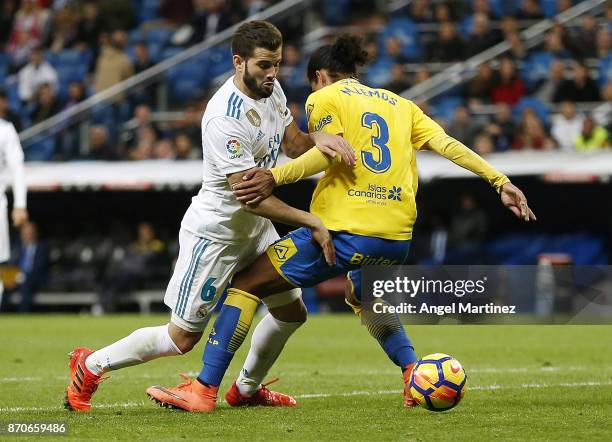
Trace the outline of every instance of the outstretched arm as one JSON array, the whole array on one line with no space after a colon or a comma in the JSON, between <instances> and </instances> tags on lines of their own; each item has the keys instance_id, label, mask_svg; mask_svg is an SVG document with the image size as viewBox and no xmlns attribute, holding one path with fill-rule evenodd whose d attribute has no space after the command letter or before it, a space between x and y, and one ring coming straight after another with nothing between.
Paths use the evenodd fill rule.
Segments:
<instances>
[{"instance_id":1,"label":"outstretched arm","mask_svg":"<svg viewBox=\"0 0 612 442\"><path fill-rule=\"evenodd\" d=\"M494 168L476 153L455 139L443 133L435 136L425 143L423 147L436 152L452 161L456 164L478 175L490 183L501 196L502 203L514 213L518 217L525 221L536 220L535 215L528 205L527 200L522 191L511 183L507 176Z\"/></svg>"}]
</instances>

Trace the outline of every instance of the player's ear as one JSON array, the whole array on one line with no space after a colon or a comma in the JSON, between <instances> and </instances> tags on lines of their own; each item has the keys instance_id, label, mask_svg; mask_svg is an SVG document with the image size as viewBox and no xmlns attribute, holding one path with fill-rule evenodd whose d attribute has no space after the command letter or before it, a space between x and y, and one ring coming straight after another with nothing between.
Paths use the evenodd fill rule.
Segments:
<instances>
[{"instance_id":1,"label":"player's ear","mask_svg":"<svg viewBox=\"0 0 612 442\"><path fill-rule=\"evenodd\" d=\"M232 57L234 68L235 66L236 71L242 73L244 68L244 60L240 55L234 54Z\"/></svg>"}]
</instances>

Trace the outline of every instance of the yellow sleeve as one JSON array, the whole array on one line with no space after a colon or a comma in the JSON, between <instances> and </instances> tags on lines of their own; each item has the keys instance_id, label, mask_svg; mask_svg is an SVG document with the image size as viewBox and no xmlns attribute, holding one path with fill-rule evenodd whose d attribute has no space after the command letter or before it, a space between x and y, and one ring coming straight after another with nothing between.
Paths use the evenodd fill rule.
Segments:
<instances>
[{"instance_id":1,"label":"yellow sleeve","mask_svg":"<svg viewBox=\"0 0 612 442\"><path fill-rule=\"evenodd\" d=\"M297 158L282 165L275 167L270 170L276 182L277 186L296 182L302 179L319 173L327 169L335 161L340 161L339 154L334 158L329 157L314 147L309 150Z\"/></svg>"},{"instance_id":2,"label":"yellow sleeve","mask_svg":"<svg viewBox=\"0 0 612 442\"><path fill-rule=\"evenodd\" d=\"M429 140L428 145L430 149L443 156L460 166L478 175L490 183L496 190L499 193L501 186L511 181L504 174L494 168L481 157L462 143L443 133Z\"/></svg>"},{"instance_id":3,"label":"yellow sleeve","mask_svg":"<svg viewBox=\"0 0 612 442\"><path fill-rule=\"evenodd\" d=\"M422 148L424 144L437 135L444 134L444 130L432 119L423 112L417 105L410 101L408 101L411 110L412 120L411 142L414 148L418 150Z\"/></svg>"},{"instance_id":4,"label":"yellow sleeve","mask_svg":"<svg viewBox=\"0 0 612 442\"><path fill-rule=\"evenodd\" d=\"M312 94L308 97L306 104L306 110L308 121L308 132L323 131L336 135L344 132L344 131L339 111L334 99L333 90L330 88L324 88L319 91Z\"/></svg>"}]
</instances>

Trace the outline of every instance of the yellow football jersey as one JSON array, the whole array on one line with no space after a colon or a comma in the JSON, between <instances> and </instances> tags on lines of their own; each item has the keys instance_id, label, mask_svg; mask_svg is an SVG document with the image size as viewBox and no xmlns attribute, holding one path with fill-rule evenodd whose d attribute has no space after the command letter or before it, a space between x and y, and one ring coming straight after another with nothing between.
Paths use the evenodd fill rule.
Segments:
<instances>
[{"instance_id":1,"label":"yellow football jersey","mask_svg":"<svg viewBox=\"0 0 612 442\"><path fill-rule=\"evenodd\" d=\"M358 163L354 168L335 162L326 172L314 191L310 211L320 217L327 229L396 240L411 239L413 225L417 215L415 197L418 185L418 180L415 154L428 140L445 132L440 126L427 116L412 102L386 90L371 88L353 79L344 79L311 94L306 103L309 131L323 131L334 134L342 134L355 149Z\"/></svg>"}]
</instances>

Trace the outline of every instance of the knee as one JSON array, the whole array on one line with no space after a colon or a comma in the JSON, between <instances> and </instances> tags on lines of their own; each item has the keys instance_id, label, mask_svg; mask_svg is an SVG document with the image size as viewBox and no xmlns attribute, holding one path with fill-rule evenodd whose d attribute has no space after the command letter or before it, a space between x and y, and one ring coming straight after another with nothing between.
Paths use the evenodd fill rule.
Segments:
<instances>
[{"instance_id":1,"label":"knee","mask_svg":"<svg viewBox=\"0 0 612 442\"><path fill-rule=\"evenodd\" d=\"M269 309L271 315L276 319L283 322L292 323L296 323L301 326L306 322L308 317L308 313L307 309L305 305L301 299L293 303L286 306L274 308Z\"/></svg>"},{"instance_id":2,"label":"knee","mask_svg":"<svg viewBox=\"0 0 612 442\"><path fill-rule=\"evenodd\" d=\"M203 332L189 332L171 324L169 331L170 336L172 340L181 352L183 354L187 353L192 350L202 337Z\"/></svg>"}]
</instances>

